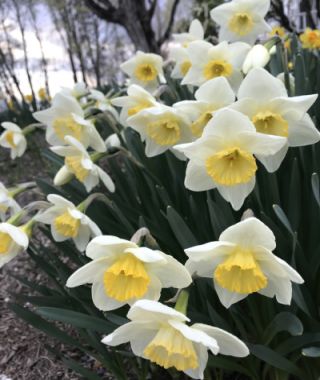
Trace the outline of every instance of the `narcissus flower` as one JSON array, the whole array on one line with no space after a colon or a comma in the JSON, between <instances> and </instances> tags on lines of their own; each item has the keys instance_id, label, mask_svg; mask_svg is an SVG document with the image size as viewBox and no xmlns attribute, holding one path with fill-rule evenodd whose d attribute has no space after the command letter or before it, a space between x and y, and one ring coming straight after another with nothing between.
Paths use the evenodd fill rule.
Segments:
<instances>
[{"instance_id":1,"label":"narcissus flower","mask_svg":"<svg viewBox=\"0 0 320 380\"><path fill-rule=\"evenodd\" d=\"M172 148L175 144L192 141L192 134L189 125L188 118L176 109L174 108L163 105L159 105L155 107L145 109L141 111L127 120L128 125L140 134L142 141L146 141L146 156L151 157L158 155Z\"/></svg>"},{"instance_id":2,"label":"narcissus flower","mask_svg":"<svg viewBox=\"0 0 320 380\"><path fill-rule=\"evenodd\" d=\"M208 42L204 41L196 41L189 44L187 50L191 64L191 66L182 81L182 84L187 84L199 86L207 81L221 76L226 78L229 82L232 88L236 91L240 85L243 78L241 71L244 59L250 49L250 45L240 42L229 44L226 42L222 42L215 46Z\"/></svg>"},{"instance_id":3,"label":"narcissus flower","mask_svg":"<svg viewBox=\"0 0 320 380\"><path fill-rule=\"evenodd\" d=\"M161 56L156 54L150 53L145 53L138 51L135 56L120 65L120 67L130 78L130 84L137 84L145 88L150 91L157 89L159 82L163 82L165 81L163 73L163 60Z\"/></svg>"},{"instance_id":4,"label":"narcissus flower","mask_svg":"<svg viewBox=\"0 0 320 380\"><path fill-rule=\"evenodd\" d=\"M269 32L269 36L271 37L275 36L279 36L280 38L284 38L286 36L286 32L285 28L279 25L275 25L277 26L272 27L271 31Z\"/></svg>"},{"instance_id":5,"label":"narcissus flower","mask_svg":"<svg viewBox=\"0 0 320 380\"><path fill-rule=\"evenodd\" d=\"M138 246L133 242L118 238L114 236L100 236L93 239L88 245L86 255L93 260L79 269L67 280L67 287L74 287L88 283L92 283L92 295L93 301L96 307L102 310L111 310L116 309L128 303L132 304L138 299L142 298L158 300L163 287L183 288L189 285L192 281L188 272L182 264L172 257L160 251Z\"/></svg>"},{"instance_id":6,"label":"narcissus flower","mask_svg":"<svg viewBox=\"0 0 320 380\"><path fill-rule=\"evenodd\" d=\"M4 122L0 125L6 130L0 135L0 146L10 149L10 155L11 159L16 159L14 158L21 157L25 153L27 146L27 142L22 129L17 125L11 122Z\"/></svg>"},{"instance_id":7,"label":"narcissus flower","mask_svg":"<svg viewBox=\"0 0 320 380\"><path fill-rule=\"evenodd\" d=\"M283 260L279 258L272 253L276 246L274 234L265 224L252 216L228 228L220 235L219 241L207 243L202 245L186 249L185 251L189 258L186 265L190 272L202 277L213 278L215 289L222 304L227 308L251 294L256 292L272 298L275 296L278 302L289 305L292 297L292 282L300 284L304 281L297 272Z\"/></svg>"},{"instance_id":8,"label":"narcissus flower","mask_svg":"<svg viewBox=\"0 0 320 380\"><path fill-rule=\"evenodd\" d=\"M220 5L211 10L210 14L212 19L220 26L219 37L219 41L242 41L253 45L259 35L266 32L270 31L271 29L264 19L270 7L270 0L233 0L233 1Z\"/></svg>"},{"instance_id":9,"label":"narcissus flower","mask_svg":"<svg viewBox=\"0 0 320 380\"><path fill-rule=\"evenodd\" d=\"M320 49L320 30L318 29L313 30L309 28L305 28L307 29L300 35L300 40L302 43L302 47L306 49Z\"/></svg>"},{"instance_id":10,"label":"narcissus flower","mask_svg":"<svg viewBox=\"0 0 320 380\"><path fill-rule=\"evenodd\" d=\"M173 41L179 44L183 47L187 47L189 43L198 40L203 40L204 38L204 32L203 27L201 23L198 19L194 19L190 24L190 25L189 29L187 33L174 33L173 36Z\"/></svg>"},{"instance_id":11,"label":"narcissus flower","mask_svg":"<svg viewBox=\"0 0 320 380\"><path fill-rule=\"evenodd\" d=\"M0 220L3 221L5 220L8 212L9 212L11 216L21 210L21 208L19 205L14 199L9 189L6 188L2 182L0 182Z\"/></svg>"},{"instance_id":12,"label":"narcissus flower","mask_svg":"<svg viewBox=\"0 0 320 380\"><path fill-rule=\"evenodd\" d=\"M111 99L112 104L118 107L121 107L122 109L120 113L120 121L123 125L127 125L127 121L128 117L135 115L144 109L156 106L157 102L155 98L147 91L143 87L133 84L128 87L127 92L127 96L123 96Z\"/></svg>"},{"instance_id":13,"label":"narcissus flower","mask_svg":"<svg viewBox=\"0 0 320 380\"><path fill-rule=\"evenodd\" d=\"M221 329L207 325L198 323L188 326L186 323L191 321L186 315L174 309L155 301L141 300L135 303L130 309L127 316L131 321L121 326L102 340L103 343L110 346L116 346L125 343L130 342L133 353L137 356L142 357L167 369L174 368L185 373L192 378L197 379L203 379L208 359L208 349L213 355L221 354L239 357L244 357L250 354L246 345L240 340L233 335Z\"/></svg>"},{"instance_id":14,"label":"narcissus flower","mask_svg":"<svg viewBox=\"0 0 320 380\"><path fill-rule=\"evenodd\" d=\"M188 189L195 191L205 191L216 187L224 199L231 203L232 207L236 210L240 209L245 199L253 189L255 185L255 174L257 170L256 159L254 155L272 155L279 151L286 143L286 138L257 133L254 126L247 117L239 112L229 109L223 109L216 112L205 128L202 137L192 143L175 146L174 148L183 153L190 159L186 170L185 185Z\"/></svg>"},{"instance_id":15,"label":"narcissus flower","mask_svg":"<svg viewBox=\"0 0 320 380\"><path fill-rule=\"evenodd\" d=\"M93 153L90 155L81 143L71 136L65 136L65 142L70 146L59 146L51 147L51 150L57 154L66 157L64 161L65 165L59 170L54 179L54 183L59 186L69 182L74 175L85 187L88 193L96 186L97 186L100 180L102 181L109 191L114 192L115 188L114 184L110 176L94 163L96 157L100 156L104 153Z\"/></svg>"},{"instance_id":16,"label":"narcissus flower","mask_svg":"<svg viewBox=\"0 0 320 380\"><path fill-rule=\"evenodd\" d=\"M19 254L26 250L29 244L29 240L28 235L23 226L17 227L9 223L0 223L0 268L8 262Z\"/></svg>"},{"instance_id":17,"label":"narcissus flower","mask_svg":"<svg viewBox=\"0 0 320 380\"><path fill-rule=\"evenodd\" d=\"M196 101L182 101L174 104L173 107L177 109L189 117L191 124L191 131L195 137L201 137L203 131L208 122L211 120L216 111L231 104L235 101L235 95L228 82L224 77L220 77L208 81L205 83L196 91L195 96Z\"/></svg>"},{"instance_id":18,"label":"narcissus flower","mask_svg":"<svg viewBox=\"0 0 320 380\"><path fill-rule=\"evenodd\" d=\"M54 145L62 145L66 144L64 139L66 135L71 136L80 142L86 147L90 146L95 150L99 152L105 152L105 145L100 135L91 121L84 119L84 112L80 105L75 98L62 93L57 93L53 99L51 108L33 113L34 118L47 126L46 134L46 138L49 144Z\"/></svg>"},{"instance_id":19,"label":"narcissus flower","mask_svg":"<svg viewBox=\"0 0 320 380\"><path fill-rule=\"evenodd\" d=\"M91 89L88 98L95 101L95 103L94 107L99 109L102 111L106 111L112 114L114 118L118 121L119 119L119 115L118 113L112 105L111 103L111 99L110 99L103 93L97 90L95 90Z\"/></svg>"},{"instance_id":20,"label":"narcissus flower","mask_svg":"<svg viewBox=\"0 0 320 380\"><path fill-rule=\"evenodd\" d=\"M170 59L172 59L175 63L175 65L171 73L171 77L176 79L180 79L185 77L191 67L192 64L189 58L189 55L187 49L183 47L177 46L170 48L169 55Z\"/></svg>"},{"instance_id":21,"label":"narcissus flower","mask_svg":"<svg viewBox=\"0 0 320 380\"><path fill-rule=\"evenodd\" d=\"M292 97L288 97L286 89L283 82L269 74L266 70L257 68L250 71L240 86L238 94L238 101L229 107L241 112L249 117L253 123L257 131L266 135L281 136L286 139L286 143L283 148L275 155L266 157L256 156L266 167L270 171L274 171L278 169L287 152L289 146L303 146L316 143L320 140L320 135L307 111L317 99L317 94Z\"/></svg>"},{"instance_id":22,"label":"narcissus flower","mask_svg":"<svg viewBox=\"0 0 320 380\"><path fill-rule=\"evenodd\" d=\"M270 54L267 48L261 44L257 44L252 47L252 48L248 53L245 59L243 65L242 70L246 75L251 69L256 68L265 67L269 61L270 59Z\"/></svg>"},{"instance_id":23,"label":"narcissus flower","mask_svg":"<svg viewBox=\"0 0 320 380\"><path fill-rule=\"evenodd\" d=\"M101 231L95 223L77 207L71 202L61 196L54 194L50 194L47 198L52 205L52 206L37 215L35 218L38 222L51 225L51 233L56 242L61 242L70 239L72 239L79 251L85 250L91 237L102 235Z\"/></svg>"}]
</instances>

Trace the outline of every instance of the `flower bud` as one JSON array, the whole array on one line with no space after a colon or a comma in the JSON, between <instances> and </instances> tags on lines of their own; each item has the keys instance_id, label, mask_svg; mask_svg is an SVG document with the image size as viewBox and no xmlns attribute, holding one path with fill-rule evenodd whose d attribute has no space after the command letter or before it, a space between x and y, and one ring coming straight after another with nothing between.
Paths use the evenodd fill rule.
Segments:
<instances>
[{"instance_id":1,"label":"flower bud","mask_svg":"<svg viewBox=\"0 0 320 380\"><path fill-rule=\"evenodd\" d=\"M258 45L253 46L249 52L248 53L243 64L242 70L246 75L251 69L256 68L262 68L269 62L270 58L270 54L267 48L260 44L256 44Z\"/></svg>"}]
</instances>

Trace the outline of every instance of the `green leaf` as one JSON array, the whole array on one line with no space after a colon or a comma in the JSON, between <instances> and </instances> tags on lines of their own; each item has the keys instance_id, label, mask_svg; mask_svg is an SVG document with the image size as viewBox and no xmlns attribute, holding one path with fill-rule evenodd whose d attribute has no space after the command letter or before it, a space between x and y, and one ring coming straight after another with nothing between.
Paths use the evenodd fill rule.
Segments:
<instances>
[{"instance_id":1,"label":"green leaf","mask_svg":"<svg viewBox=\"0 0 320 380\"><path fill-rule=\"evenodd\" d=\"M71 324L73 326L92 330L101 332L107 334L113 331L116 327L114 324L102 319L88 315L82 313L60 308L48 307L41 307L36 310L41 316L58 321Z\"/></svg>"},{"instance_id":2,"label":"green leaf","mask_svg":"<svg viewBox=\"0 0 320 380\"><path fill-rule=\"evenodd\" d=\"M319 183L319 178L318 173L313 173L311 178L312 190L316 201L319 207L320 207L320 200Z\"/></svg>"},{"instance_id":3,"label":"green leaf","mask_svg":"<svg viewBox=\"0 0 320 380\"><path fill-rule=\"evenodd\" d=\"M302 351L302 355L305 356L315 358L319 358L320 356L320 347L307 347L309 348L304 348Z\"/></svg>"},{"instance_id":4,"label":"green leaf","mask_svg":"<svg viewBox=\"0 0 320 380\"><path fill-rule=\"evenodd\" d=\"M290 233L292 235L294 235L294 232L290 223L287 217L282 209L279 205L275 204L274 206L273 204L273 209L276 215L281 222Z\"/></svg>"},{"instance_id":5,"label":"green leaf","mask_svg":"<svg viewBox=\"0 0 320 380\"><path fill-rule=\"evenodd\" d=\"M78 373L85 379L92 380L102 380L102 378L93 372L85 368L79 364L79 363L72 359L63 357L62 360L65 365L69 368Z\"/></svg>"},{"instance_id":6,"label":"green leaf","mask_svg":"<svg viewBox=\"0 0 320 380\"><path fill-rule=\"evenodd\" d=\"M303 326L299 318L293 314L289 312L282 312L277 314L267 327L264 332L263 341L267 344L272 341L272 340L279 332L286 331L293 335L301 335L303 332Z\"/></svg>"}]
</instances>

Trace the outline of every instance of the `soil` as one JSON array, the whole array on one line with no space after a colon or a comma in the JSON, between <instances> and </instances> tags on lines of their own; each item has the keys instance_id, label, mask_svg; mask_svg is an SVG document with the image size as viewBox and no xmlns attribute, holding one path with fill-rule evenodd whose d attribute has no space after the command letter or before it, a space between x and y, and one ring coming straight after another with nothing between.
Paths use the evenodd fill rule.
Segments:
<instances>
[{"instance_id":1,"label":"soil","mask_svg":"<svg viewBox=\"0 0 320 380\"><path fill-rule=\"evenodd\" d=\"M45 344L49 345L71 357L79 357L79 353L55 341L18 318L8 307L8 303L16 301L11 294L17 293L28 294L28 290L9 274L12 273L22 276L32 282L46 283L47 279L39 272L33 263L28 259L27 255L22 254L0 269L0 380L74 380L83 378L67 368L45 348ZM40 155L40 148L46 145L40 132L31 138L29 143L32 147L21 157L12 162L7 149L0 148L0 181L7 186L12 186L16 184L31 181L37 178L45 176L45 164ZM18 196L17 200L22 206L40 197L38 193L29 191Z\"/></svg>"}]
</instances>

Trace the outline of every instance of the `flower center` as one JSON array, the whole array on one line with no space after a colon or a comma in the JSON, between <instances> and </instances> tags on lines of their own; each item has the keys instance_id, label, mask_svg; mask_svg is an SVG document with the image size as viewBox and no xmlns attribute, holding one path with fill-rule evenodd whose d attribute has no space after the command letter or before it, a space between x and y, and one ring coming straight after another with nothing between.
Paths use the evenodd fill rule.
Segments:
<instances>
[{"instance_id":1,"label":"flower center","mask_svg":"<svg viewBox=\"0 0 320 380\"><path fill-rule=\"evenodd\" d=\"M75 238L78 234L79 229L80 225L80 221L81 220L73 218L67 210L66 212L54 219L54 225L57 231L62 235L66 237L70 237Z\"/></svg>"},{"instance_id":2,"label":"flower center","mask_svg":"<svg viewBox=\"0 0 320 380\"><path fill-rule=\"evenodd\" d=\"M246 13L236 13L231 19L229 22L229 27L232 32L241 36L242 36L246 35L252 31L254 23L252 18L250 14Z\"/></svg>"},{"instance_id":3,"label":"flower center","mask_svg":"<svg viewBox=\"0 0 320 380\"><path fill-rule=\"evenodd\" d=\"M128 109L128 116L132 116L136 114L144 109L149 108L152 106L151 102L146 101L142 101L135 106Z\"/></svg>"},{"instance_id":4,"label":"flower center","mask_svg":"<svg viewBox=\"0 0 320 380\"><path fill-rule=\"evenodd\" d=\"M144 350L144 356L151 361L167 369L173 367L180 371L184 371L190 369L194 369L199 366L198 359L192 342L183 336L180 332L169 326L161 328L153 339Z\"/></svg>"},{"instance_id":5,"label":"flower center","mask_svg":"<svg viewBox=\"0 0 320 380\"><path fill-rule=\"evenodd\" d=\"M82 157L80 156L69 156L65 158L65 164L67 167L75 176L80 182L84 182L89 173L89 170L85 169L82 165L81 160L82 162Z\"/></svg>"},{"instance_id":6,"label":"flower center","mask_svg":"<svg viewBox=\"0 0 320 380\"><path fill-rule=\"evenodd\" d=\"M208 174L217 184L228 186L233 186L249 182L254 175L257 169L256 160L252 154L236 147L232 148L229 148L219 152L207 158L205 165Z\"/></svg>"},{"instance_id":7,"label":"flower center","mask_svg":"<svg viewBox=\"0 0 320 380\"><path fill-rule=\"evenodd\" d=\"M64 137L68 135L73 137L79 141L81 140L82 136L83 126L79 124L74 120L72 116L66 116L68 117L64 117L56 118L53 123L53 128L57 136L62 140L64 140Z\"/></svg>"},{"instance_id":8,"label":"flower center","mask_svg":"<svg viewBox=\"0 0 320 380\"><path fill-rule=\"evenodd\" d=\"M224 60L212 60L207 63L204 68L203 73L205 77L207 80L222 76L227 77L231 75L233 71L232 65Z\"/></svg>"},{"instance_id":9,"label":"flower center","mask_svg":"<svg viewBox=\"0 0 320 380\"><path fill-rule=\"evenodd\" d=\"M10 246L12 242L12 239L10 235L6 233L2 232L0 232L0 254L7 254L9 250Z\"/></svg>"},{"instance_id":10,"label":"flower center","mask_svg":"<svg viewBox=\"0 0 320 380\"><path fill-rule=\"evenodd\" d=\"M159 119L159 120L152 122L147 125L147 133L150 138L154 140L157 144L162 146L169 145L173 145L179 141L181 134L180 127L178 122L175 118L169 117L167 118Z\"/></svg>"},{"instance_id":11,"label":"flower center","mask_svg":"<svg viewBox=\"0 0 320 380\"><path fill-rule=\"evenodd\" d=\"M196 120L192 123L191 128L191 130L194 136L199 137L201 137L202 134L204 129L207 124L211 119L213 116L211 112L205 112Z\"/></svg>"},{"instance_id":12,"label":"flower center","mask_svg":"<svg viewBox=\"0 0 320 380\"><path fill-rule=\"evenodd\" d=\"M144 263L131 254L125 254L106 270L103 277L105 291L108 296L121 302L136 298L141 298L147 291L150 282L150 278L145 268Z\"/></svg>"},{"instance_id":13,"label":"flower center","mask_svg":"<svg viewBox=\"0 0 320 380\"><path fill-rule=\"evenodd\" d=\"M156 79L158 72L156 68L153 64L149 63L143 63L139 65L138 65L135 70L135 75L139 80L147 82Z\"/></svg>"},{"instance_id":14,"label":"flower center","mask_svg":"<svg viewBox=\"0 0 320 380\"><path fill-rule=\"evenodd\" d=\"M275 135L277 136L288 137L288 123L281 115L267 111L263 112L260 112L253 117L252 121L254 124L257 131L261 133Z\"/></svg>"},{"instance_id":15,"label":"flower center","mask_svg":"<svg viewBox=\"0 0 320 380\"><path fill-rule=\"evenodd\" d=\"M17 147L16 146L16 145L14 141L14 132L12 131L7 131L5 135L5 138L9 145L13 148Z\"/></svg>"},{"instance_id":16,"label":"flower center","mask_svg":"<svg viewBox=\"0 0 320 380\"><path fill-rule=\"evenodd\" d=\"M221 287L233 292L244 294L248 294L259 291L267 286L267 279L256 260L252 251L238 247L236 247L235 251L223 262L218 265L214 272L214 278Z\"/></svg>"},{"instance_id":17,"label":"flower center","mask_svg":"<svg viewBox=\"0 0 320 380\"><path fill-rule=\"evenodd\" d=\"M185 76L188 72L192 65L191 61L187 60L180 64L180 70L182 75Z\"/></svg>"}]
</instances>

